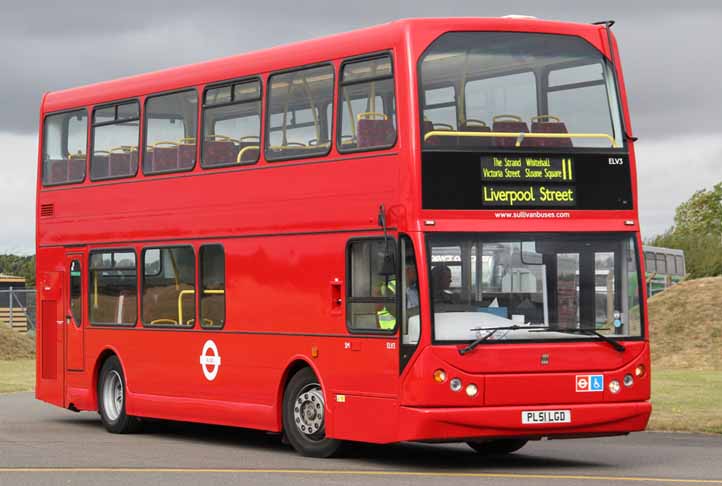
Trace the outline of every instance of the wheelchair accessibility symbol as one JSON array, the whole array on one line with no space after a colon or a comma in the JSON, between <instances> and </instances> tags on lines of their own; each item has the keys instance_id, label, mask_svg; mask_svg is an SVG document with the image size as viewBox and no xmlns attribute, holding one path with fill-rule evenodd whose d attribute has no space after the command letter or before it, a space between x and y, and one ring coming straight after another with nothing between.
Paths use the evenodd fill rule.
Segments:
<instances>
[{"instance_id":1,"label":"wheelchair accessibility symbol","mask_svg":"<svg viewBox=\"0 0 722 486\"><path fill-rule=\"evenodd\" d=\"M604 379L603 375L576 375L576 392L602 392L604 389Z\"/></svg>"},{"instance_id":2,"label":"wheelchair accessibility symbol","mask_svg":"<svg viewBox=\"0 0 722 486\"><path fill-rule=\"evenodd\" d=\"M221 358L216 345L211 339L205 342L200 358L200 362L204 375L208 381L212 381L216 378L221 362Z\"/></svg>"}]
</instances>

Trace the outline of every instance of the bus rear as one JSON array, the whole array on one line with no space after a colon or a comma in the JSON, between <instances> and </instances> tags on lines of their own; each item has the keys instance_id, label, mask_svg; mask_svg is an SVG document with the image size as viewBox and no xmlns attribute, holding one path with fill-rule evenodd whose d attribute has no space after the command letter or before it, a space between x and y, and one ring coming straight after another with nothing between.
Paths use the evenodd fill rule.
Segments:
<instances>
[{"instance_id":1,"label":"bus rear","mask_svg":"<svg viewBox=\"0 0 722 486\"><path fill-rule=\"evenodd\" d=\"M644 429L651 414L649 356L635 188L634 162L619 70L608 25L574 25L527 20L499 22L499 30L447 32L437 38L421 53L418 63L421 203L415 244L419 249L419 283L428 288L430 304L428 313L403 306L402 346L419 346L402 381L400 439L433 440L464 440L480 451L510 452L531 439L616 435Z\"/></svg>"}]
</instances>

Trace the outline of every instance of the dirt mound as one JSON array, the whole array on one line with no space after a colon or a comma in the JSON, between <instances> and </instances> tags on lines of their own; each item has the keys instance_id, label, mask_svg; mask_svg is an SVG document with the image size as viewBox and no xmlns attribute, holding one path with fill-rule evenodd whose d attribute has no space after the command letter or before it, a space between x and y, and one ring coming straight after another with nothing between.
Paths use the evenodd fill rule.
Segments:
<instances>
[{"instance_id":1,"label":"dirt mound","mask_svg":"<svg viewBox=\"0 0 722 486\"><path fill-rule=\"evenodd\" d=\"M652 361L657 367L670 369L689 368L715 370L722 370L722 276L697 279L683 282L649 299L649 314L652 356Z\"/></svg>"},{"instance_id":2,"label":"dirt mound","mask_svg":"<svg viewBox=\"0 0 722 486\"><path fill-rule=\"evenodd\" d=\"M4 323L0 321L0 360L6 360L27 359L35 357L35 343L31 337L13 330Z\"/></svg>"}]
</instances>

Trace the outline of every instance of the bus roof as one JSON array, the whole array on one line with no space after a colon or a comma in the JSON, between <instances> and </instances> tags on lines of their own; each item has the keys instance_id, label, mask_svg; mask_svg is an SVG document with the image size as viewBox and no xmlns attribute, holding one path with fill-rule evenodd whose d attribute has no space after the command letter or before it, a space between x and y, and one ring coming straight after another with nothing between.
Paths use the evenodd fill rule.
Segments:
<instances>
[{"instance_id":1,"label":"bus roof","mask_svg":"<svg viewBox=\"0 0 722 486\"><path fill-rule=\"evenodd\" d=\"M644 251L650 251L667 254L684 256L684 251L680 249L676 249L663 247L657 247L648 245L644 245L643 248Z\"/></svg>"},{"instance_id":2,"label":"bus roof","mask_svg":"<svg viewBox=\"0 0 722 486\"><path fill-rule=\"evenodd\" d=\"M607 52L605 27L601 25L572 23L523 18L446 18L420 19L399 20L371 27L203 62L47 93L43 99L42 113L46 113L108 102L214 82L318 63L343 57L349 57L388 49L411 37L417 38L416 51L411 51L416 57L432 41L444 32L472 30L497 30L527 32L538 32L577 35L585 39L603 52Z\"/></svg>"}]
</instances>

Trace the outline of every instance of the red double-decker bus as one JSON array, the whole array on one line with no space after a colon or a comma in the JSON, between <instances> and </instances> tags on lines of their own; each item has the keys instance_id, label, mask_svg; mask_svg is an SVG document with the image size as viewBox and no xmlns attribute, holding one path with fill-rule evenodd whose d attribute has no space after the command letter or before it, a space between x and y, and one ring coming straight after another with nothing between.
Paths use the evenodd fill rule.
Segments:
<instances>
[{"instance_id":1,"label":"red double-decker bus","mask_svg":"<svg viewBox=\"0 0 722 486\"><path fill-rule=\"evenodd\" d=\"M99 411L106 429L118 433L134 431L145 417L230 425L281 433L302 454L328 457L344 440L383 443L402 441L466 442L479 452L512 453L530 440L615 435L645 429L650 413L650 359L637 209L633 144L621 68L610 23L574 24L524 18L407 20L254 53L46 94L41 107L37 217L38 316L36 397L75 411Z\"/></svg>"}]
</instances>

